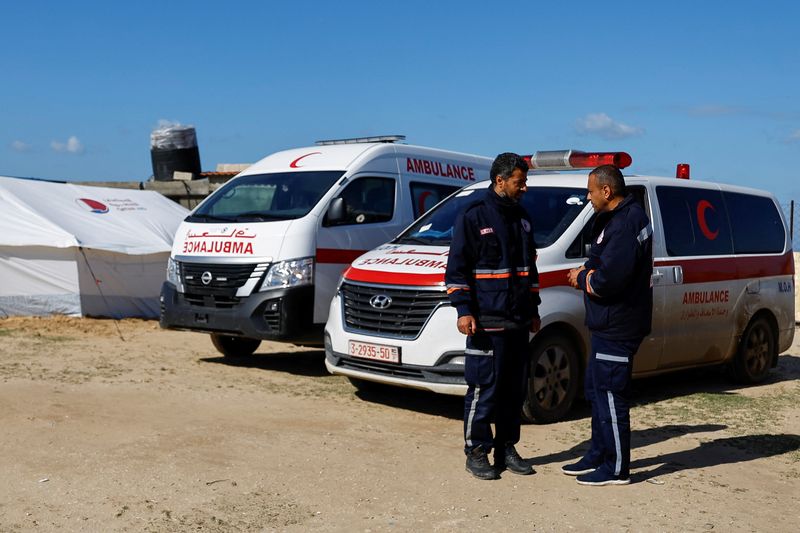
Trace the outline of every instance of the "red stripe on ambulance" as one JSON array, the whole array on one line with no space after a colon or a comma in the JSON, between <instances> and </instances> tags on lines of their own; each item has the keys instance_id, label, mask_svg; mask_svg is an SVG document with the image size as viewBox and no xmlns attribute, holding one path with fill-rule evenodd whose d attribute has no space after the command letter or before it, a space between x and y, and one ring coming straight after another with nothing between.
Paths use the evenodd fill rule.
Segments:
<instances>
[{"instance_id":1,"label":"red stripe on ambulance","mask_svg":"<svg viewBox=\"0 0 800 533\"><path fill-rule=\"evenodd\" d=\"M336 249L322 248L317 248L316 253L316 262L319 264L349 264L357 258L365 253L365 250Z\"/></svg>"},{"instance_id":2,"label":"red stripe on ambulance","mask_svg":"<svg viewBox=\"0 0 800 533\"><path fill-rule=\"evenodd\" d=\"M345 271L344 278L350 281L356 281L398 285L421 286L444 286L444 273L429 274L403 273L367 270L351 267Z\"/></svg>"},{"instance_id":3,"label":"red stripe on ambulance","mask_svg":"<svg viewBox=\"0 0 800 533\"><path fill-rule=\"evenodd\" d=\"M657 261L654 266L682 266L684 284L702 283L773 276L790 275L794 274L794 265L792 253L788 251L786 254L769 256L765 255L757 256L724 257L703 259Z\"/></svg>"}]
</instances>

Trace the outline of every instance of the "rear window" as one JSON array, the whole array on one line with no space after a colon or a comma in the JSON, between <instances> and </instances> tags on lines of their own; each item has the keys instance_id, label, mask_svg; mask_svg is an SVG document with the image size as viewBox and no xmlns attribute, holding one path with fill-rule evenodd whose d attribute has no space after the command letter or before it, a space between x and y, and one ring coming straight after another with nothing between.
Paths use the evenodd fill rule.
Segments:
<instances>
[{"instance_id":1,"label":"rear window","mask_svg":"<svg viewBox=\"0 0 800 533\"><path fill-rule=\"evenodd\" d=\"M721 192L717 190L663 186L657 186L656 192L664 229L665 240L668 256L724 255L733 253L733 247L726 207Z\"/></svg>"},{"instance_id":2,"label":"rear window","mask_svg":"<svg viewBox=\"0 0 800 533\"><path fill-rule=\"evenodd\" d=\"M529 187L521 202L533 221L534 238L538 248L544 248L553 244L571 224L585 206L585 188L551 187ZM433 210L428 212L397 238L394 242L402 244L428 244L442 246L449 246L456 217L464 209L487 194L488 189L461 191Z\"/></svg>"},{"instance_id":3,"label":"rear window","mask_svg":"<svg viewBox=\"0 0 800 533\"><path fill-rule=\"evenodd\" d=\"M733 233L734 252L738 254L777 253L783 252L785 241L785 229L776 205L771 198L742 193L722 192L730 215L730 222Z\"/></svg>"}]
</instances>

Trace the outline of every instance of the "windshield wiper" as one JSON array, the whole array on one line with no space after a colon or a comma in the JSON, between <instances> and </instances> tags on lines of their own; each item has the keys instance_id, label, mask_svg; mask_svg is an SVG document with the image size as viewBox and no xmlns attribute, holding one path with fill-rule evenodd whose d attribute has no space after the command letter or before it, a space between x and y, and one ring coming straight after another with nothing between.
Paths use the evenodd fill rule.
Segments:
<instances>
[{"instance_id":1,"label":"windshield wiper","mask_svg":"<svg viewBox=\"0 0 800 533\"><path fill-rule=\"evenodd\" d=\"M252 211L248 212L240 213L236 215L236 220L241 220L245 218L257 218L261 220L286 220L287 217L258 211Z\"/></svg>"},{"instance_id":2,"label":"windshield wiper","mask_svg":"<svg viewBox=\"0 0 800 533\"><path fill-rule=\"evenodd\" d=\"M395 243L414 243L418 244L429 245L435 241L419 237L408 237L404 237L396 240Z\"/></svg>"},{"instance_id":3,"label":"windshield wiper","mask_svg":"<svg viewBox=\"0 0 800 533\"><path fill-rule=\"evenodd\" d=\"M191 215L191 218L197 218L204 219L209 221L214 220L226 222L232 222L236 219L230 217L226 217L217 215L207 214L200 214L194 213L196 214Z\"/></svg>"}]
</instances>

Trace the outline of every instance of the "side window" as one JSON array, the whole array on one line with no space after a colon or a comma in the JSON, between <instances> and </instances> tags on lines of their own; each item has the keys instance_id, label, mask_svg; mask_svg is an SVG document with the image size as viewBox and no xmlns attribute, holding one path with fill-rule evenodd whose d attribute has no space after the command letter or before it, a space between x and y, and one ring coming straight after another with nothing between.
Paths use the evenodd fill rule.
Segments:
<instances>
[{"instance_id":1,"label":"side window","mask_svg":"<svg viewBox=\"0 0 800 533\"><path fill-rule=\"evenodd\" d=\"M724 255L733 253L731 233L726 209L721 192L716 190L663 186L658 186L656 192L661 213L667 252L669 256Z\"/></svg>"},{"instance_id":2,"label":"side window","mask_svg":"<svg viewBox=\"0 0 800 533\"><path fill-rule=\"evenodd\" d=\"M352 224L362 224L384 222L391 220L394 212L395 196L395 180L388 178L359 178L352 181L342 192L340 196L344 201L345 217L337 225Z\"/></svg>"},{"instance_id":3,"label":"side window","mask_svg":"<svg viewBox=\"0 0 800 533\"><path fill-rule=\"evenodd\" d=\"M444 198L460 188L457 186L453 186L434 184L429 184L417 182L411 182L410 187L414 219L418 218Z\"/></svg>"},{"instance_id":4,"label":"side window","mask_svg":"<svg viewBox=\"0 0 800 533\"><path fill-rule=\"evenodd\" d=\"M596 218L596 213L593 213L581 231L567 250L565 256L569 259L576 259L589 256L587 247L591 242L591 230Z\"/></svg>"},{"instance_id":5,"label":"side window","mask_svg":"<svg viewBox=\"0 0 800 533\"><path fill-rule=\"evenodd\" d=\"M728 210L732 215L730 220L733 236L734 251L738 254L773 253L779 253L783 251L785 242L785 230L779 213L775 204L770 198L740 193L723 192L723 196Z\"/></svg>"},{"instance_id":6,"label":"side window","mask_svg":"<svg viewBox=\"0 0 800 533\"><path fill-rule=\"evenodd\" d=\"M575 259L588 256L587 249L587 245L591 244L591 232L597 213L593 213L582 230L568 248L565 255L569 259ZM652 220L649 203L647 200L647 192L645 187L640 185L627 186L627 193L633 195L635 201L643 207L648 217Z\"/></svg>"}]
</instances>

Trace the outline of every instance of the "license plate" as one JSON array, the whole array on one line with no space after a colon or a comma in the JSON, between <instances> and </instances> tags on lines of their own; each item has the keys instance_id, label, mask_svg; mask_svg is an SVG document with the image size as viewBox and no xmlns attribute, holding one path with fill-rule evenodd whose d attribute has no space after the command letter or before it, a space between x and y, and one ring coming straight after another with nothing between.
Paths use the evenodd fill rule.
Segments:
<instances>
[{"instance_id":1,"label":"license plate","mask_svg":"<svg viewBox=\"0 0 800 533\"><path fill-rule=\"evenodd\" d=\"M369 359L392 363L400 363L400 351L398 347L392 346L369 343L365 343L356 341L349 341L349 355L353 357Z\"/></svg>"}]
</instances>

